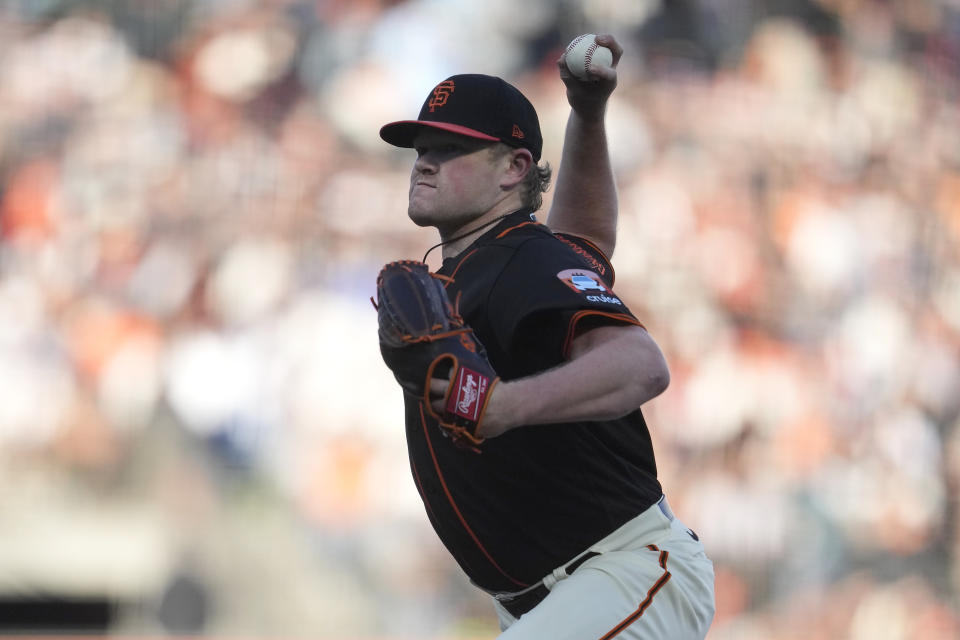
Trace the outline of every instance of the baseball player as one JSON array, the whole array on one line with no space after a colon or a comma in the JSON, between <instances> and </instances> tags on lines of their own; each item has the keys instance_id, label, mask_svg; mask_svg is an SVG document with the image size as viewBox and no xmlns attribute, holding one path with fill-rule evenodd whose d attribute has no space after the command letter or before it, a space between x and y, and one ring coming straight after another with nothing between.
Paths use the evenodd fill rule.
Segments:
<instances>
[{"instance_id":1,"label":"baseball player","mask_svg":"<svg viewBox=\"0 0 960 640\"><path fill-rule=\"evenodd\" d=\"M545 226L534 215L550 177L550 167L540 164L542 141L536 110L515 87L496 77L471 74L453 76L439 83L428 95L417 119L386 124L379 133L387 143L417 150L410 180L408 215L417 225L437 228L444 262L436 275L448 296L449 331L441 332L451 345L452 373L416 362L426 338L413 337L414 346L391 350L380 340L384 357L401 383L411 368L428 377L421 390L405 384L406 430L412 475L432 526L472 582L492 596L504 640L704 638L714 614L713 568L699 539L671 511L658 478L651 438L640 407L668 387L669 373L659 348L613 287L614 271L610 261L616 237L617 197L607 149L604 119L606 104L617 83L616 67L623 50L612 36L598 36L597 42L615 52L613 66L595 69L587 81L572 77L561 58L558 65L571 107L553 201Z\"/></svg>"}]
</instances>

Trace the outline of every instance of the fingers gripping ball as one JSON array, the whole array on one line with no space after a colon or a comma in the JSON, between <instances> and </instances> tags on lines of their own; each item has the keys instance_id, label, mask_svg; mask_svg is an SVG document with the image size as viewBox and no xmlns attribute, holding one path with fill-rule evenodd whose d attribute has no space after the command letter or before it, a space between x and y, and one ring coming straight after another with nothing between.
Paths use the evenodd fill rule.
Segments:
<instances>
[{"instance_id":1,"label":"fingers gripping ball","mask_svg":"<svg viewBox=\"0 0 960 640\"><path fill-rule=\"evenodd\" d=\"M591 68L598 66L612 66L613 60L613 54L609 48L599 45L595 42L596 34L583 34L573 39L568 46L565 53L565 63L572 74L582 80L590 79L588 72Z\"/></svg>"},{"instance_id":2,"label":"fingers gripping ball","mask_svg":"<svg viewBox=\"0 0 960 640\"><path fill-rule=\"evenodd\" d=\"M384 265L377 279L378 336L383 359L405 391L420 399L425 412L459 445L474 447L482 443L484 439L476 435L493 388L499 380L473 330L466 325L447 295L444 284L449 279L430 272L426 264L413 261L399 261ZM430 381L434 378L450 380L443 401L443 411L438 413L432 406Z\"/></svg>"}]
</instances>

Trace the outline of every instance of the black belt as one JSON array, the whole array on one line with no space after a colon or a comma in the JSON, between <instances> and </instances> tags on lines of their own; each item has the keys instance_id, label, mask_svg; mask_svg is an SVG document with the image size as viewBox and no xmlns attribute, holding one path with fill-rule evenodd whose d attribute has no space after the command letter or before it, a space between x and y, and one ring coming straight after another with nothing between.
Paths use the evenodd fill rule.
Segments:
<instances>
[{"instance_id":1,"label":"black belt","mask_svg":"<svg viewBox=\"0 0 960 640\"><path fill-rule=\"evenodd\" d=\"M523 615L531 610L547 597L550 592L542 580L534 586L514 596L507 596L501 595L496 597L497 601L515 618L519 619ZM567 576L571 575L584 563L588 560L601 554L595 551L587 551L563 568ZM675 517L663 496L656 504L667 518L672 521Z\"/></svg>"},{"instance_id":2,"label":"black belt","mask_svg":"<svg viewBox=\"0 0 960 640\"><path fill-rule=\"evenodd\" d=\"M539 604L550 592L541 579L537 585L517 595L510 597L499 596L497 600L513 617L518 619ZM598 552L588 551L563 568L568 577L586 561L601 554Z\"/></svg>"}]
</instances>

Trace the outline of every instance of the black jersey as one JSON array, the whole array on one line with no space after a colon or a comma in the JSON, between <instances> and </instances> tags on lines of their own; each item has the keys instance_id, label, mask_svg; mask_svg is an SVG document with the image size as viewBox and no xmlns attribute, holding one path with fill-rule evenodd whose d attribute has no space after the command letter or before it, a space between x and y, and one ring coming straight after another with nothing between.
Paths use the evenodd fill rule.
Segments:
<instances>
[{"instance_id":1,"label":"black jersey","mask_svg":"<svg viewBox=\"0 0 960 640\"><path fill-rule=\"evenodd\" d=\"M412 474L429 518L438 535L471 580L488 591L516 591L534 583L656 502L661 494L650 435L640 410L618 420L523 426L484 442L479 453L455 446L426 415L417 398L406 396L406 428ZM561 364L567 357L575 335L597 324L641 324L612 290L613 270L604 254L582 239L555 234L535 221L530 211L519 211L505 218L459 255L445 260L439 273L453 278L446 288L451 300L459 300L459 310L485 347L492 364L504 381L530 375Z\"/></svg>"}]
</instances>

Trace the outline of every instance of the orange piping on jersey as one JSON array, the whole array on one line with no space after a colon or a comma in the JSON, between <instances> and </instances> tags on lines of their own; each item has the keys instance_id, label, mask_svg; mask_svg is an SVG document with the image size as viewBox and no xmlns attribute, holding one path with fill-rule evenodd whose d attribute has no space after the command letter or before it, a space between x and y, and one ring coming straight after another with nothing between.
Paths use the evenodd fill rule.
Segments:
<instances>
[{"instance_id":1,"label":"orange piping on jersey","mask_svg":"<svg viewBox=\"0 0 960 640\"><path fill-rule=\"evenodd\" d=\"M570 322L562 350L562 356L565 360L569 355L575 335L575 331L577 323L584 318L592 315L605 317L621 321L627 324L638 326L645 329L643 324L631 316L624 314L617 314L594 310L583 310L575 313Z\"/></svg>"},{"instance_id":2,"label":"orange piping on jersey","mask_svg":"<svg viewBox=\"0 0 960 640\"><path fill-rule=\"evenodd\" d=\"M538 225L541 223L534 221L526 221L524 222L513 226L506 229L497 235L496 238L499 239L503 237L514 230L525 226L532 225Z\"/></svg>"},{"instance_id":3,"label":"orange piping on jersey","mask_svg":"<svg viewBox=\"0 0 960 640\"><path fill-rule=\"evenodd\" d=\"M637 609L606 634L599 639L601 640L608 640L616 636L642 617L642 616L652 603L654 597L671 578L671 574L667 569L667 562L669 554L667 551L662 551L654 545L647 545L647 548L655 552L659 552L659 564L665 570L661 576L653 585L647 593L646 597L639 605Z\"/></svg>"},{"instance_id":4,"label":"orange piping on jersey","mask_svg":"<svg viewBox=\"0 0 960 640\"><path fill-rule=\"evenodd\" d=\"M570 235L575 237L589 245L595 250L609 263L610 263L609 257L607 256L605 252L601 249L594 243L585 237L573 234L565 234Z\"/></svg>"},{"instance_id":5,"label":"orange piping on jersey","mask_svg":"<svg viewBox=\"0 0 960 640\"><path fill-rule=\"evenodd\" d=\"M554 237L569 247L576 253L588 261L599 273L603 277L609 269L610 274L610 285L613 286L615 279L615 272L609 259L603 251L593 243L586 239L579 236L574 236L570 234L559 233L555 233ZM593 248L602 258L602 261L597 258L577 243L569 238L574 237Z\"/></svg>"},{"instance_id":6,"label":"orange piping on jersey","mask_svg":"<svg viewBox=\"0 0 960 640\"><path fill-rule=\"evenodd\" d=\"M445 288L454 281L454 277L460 268L478 249L475 248L462 258L454 269L449 277L449 281L444 284Z\"/></svg>"},{"instance_id":7,"label":"orange piping on jersey","mask_svg":"<svg viewBox=\"0 0 960 640\"><path fill-rule=\"evenodd\" d=\"M452 282L454 277L460 268L479 248L475 248L462 258L454 269L449 277L450 281L446 283L448 285ZM516 229L529 225L538 225L541 223L534 221L526 221L524 222L506 229L496 236L497 239L501 238Z\"/></svg>"},{"instance_id":8,"label":"orange piping on jersey","mask_svg":"<svg viewBox=\"0 0 960 640\"><path fill-rule=\"evenodd\" d=\"M503 576L516 585L522 588L530 585L514 578L505 572L496 562L477 537L468 524L457 506L455 501L445 481L439 466L429 434L423 408L423 402L419 402L420 415L425 437L438 478L450 504L467 533L494 568L496 568Z\"/></svg>"},{"instance_id":9,"label":"orange piping on jersey","mask_svg":"<svg viewBox=\"0 0 960 640\"><path fill-rule=\"evenodd\" d=\"M431 518L437 519L432 507L432 506L427 498L426 493L424 489L418 472L415 465L411 462L410 466L417 489L422 498L426 508Z\"/></svg>"}]
</instances>

